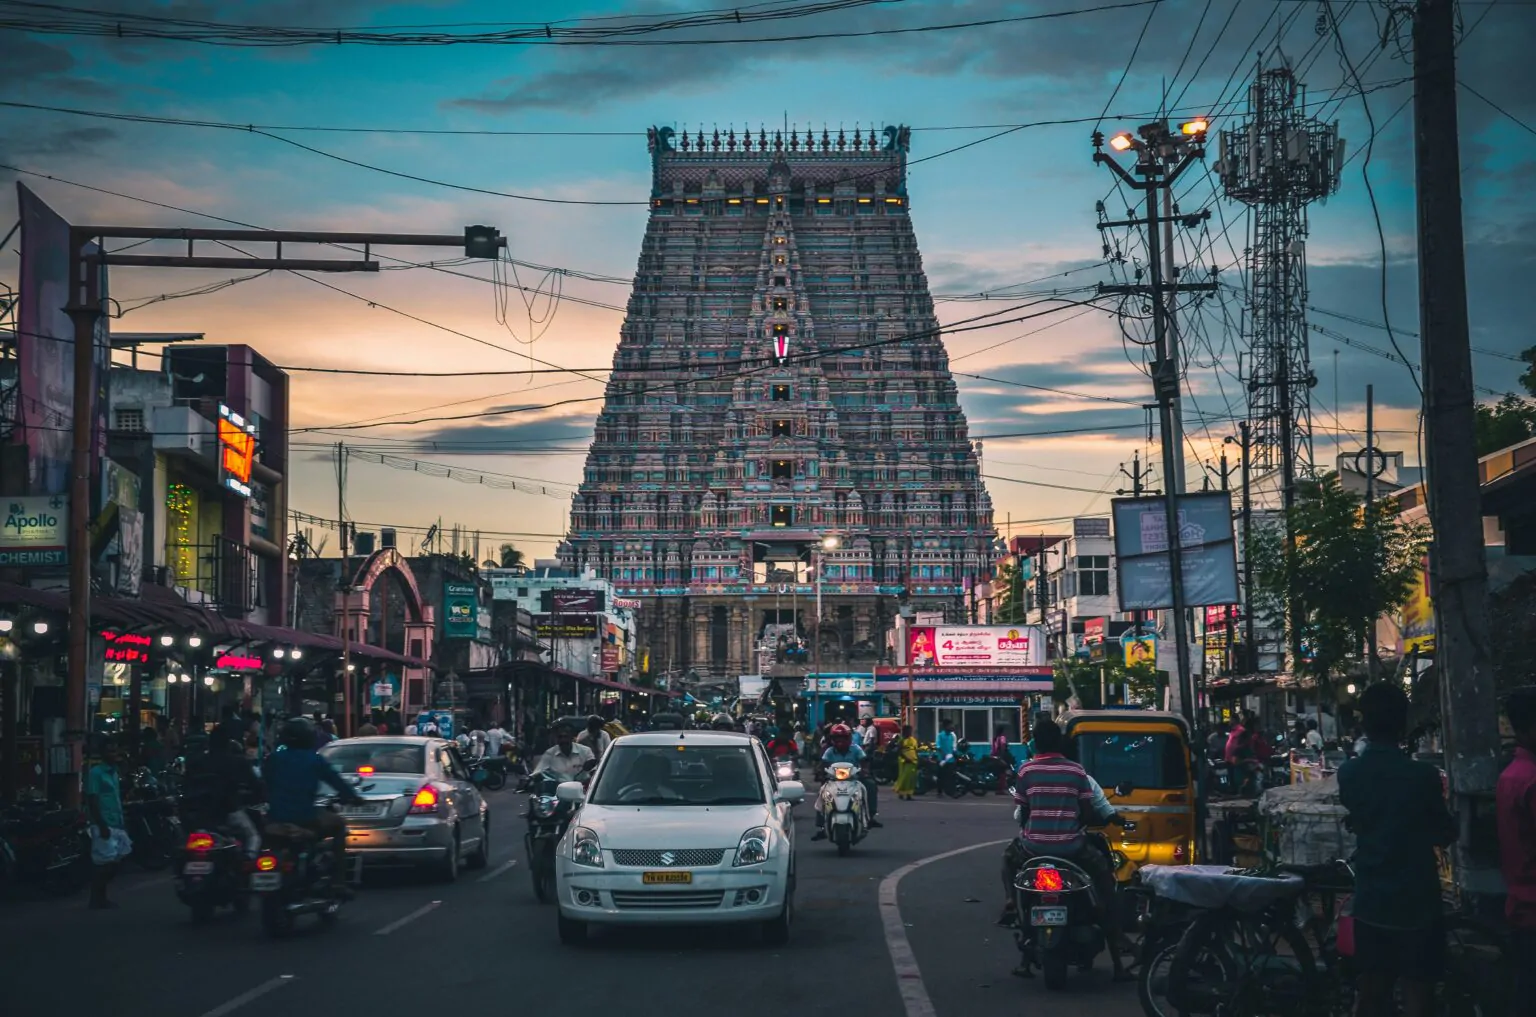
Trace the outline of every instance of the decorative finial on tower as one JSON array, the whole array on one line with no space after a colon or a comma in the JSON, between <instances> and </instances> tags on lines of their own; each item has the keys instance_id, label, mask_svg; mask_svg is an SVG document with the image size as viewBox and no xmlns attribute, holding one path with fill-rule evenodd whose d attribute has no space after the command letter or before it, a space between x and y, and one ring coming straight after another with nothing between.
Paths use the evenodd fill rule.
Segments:
<instances>
[{"instance_id":1,"label":"decorative finial on tower","mask_svg":"<svg viewBox=\"0 0 1536 1017\"><path fill-rule=\"evenodd\" d=\"M791 129L789 133L789 147L791 151L798 151L799 145L799 139L797 130Z\"/></svg>"},{"instance_id":2,"label":"decorative finial on tower","mask_svg":"<svg viewBox=\"0 0 1536 1017\"><path fill-rule=\"evenodd\" d=\"M837 137L836 146L839 152L845 151L847 146L847 141L845 133L842 127L840 125L839 133Z\"/></svg>"},{"instance_id":3,"label":"decorative finial on tower","mask_svg":"<svg viewBox=\"0 0 1536 1017\"><path fill-rule=\"evenodd\" d=\"M720 133L716 127L713 131L712 145L711 146L712 150L718 152L720 149L721 143Z\"/></svg>"},{"instance_id":4,"label":"decorative finial on tower","mask_svg":"<svg viewBox=\"0 0 1536 1017\"><path fill-rule=\"evenodd\" d=\"M859 124L856 121L852 142L855 152L862 151L863 139Z\"/></svg>"},{"instance_id":5,"label":"decorative finial on tower","mask_svg":"<svg viewBox=\"0 0 1536 1017\"><path fill-rule=\"evenodd\" d=\"M784 147L784 142L781 130L776 129L774 136L774 150L778 152L782 152Z\"/></svg>"},{"instance_id":6,"label":"decorative finial on tower","mask_svg":"<svg viewBox=\"0 0 1536 1017\"><path fill-rule=\"evenodd\" d=\"M767 143L767 138L766 131L760 124L759 145L759 150L766 151L768 146Z\"/></svg>"},{"instance_id":7,"label":"decorative finial on tower","mask_svg":"<svg viewBox=\"0 0 1536 1017\"><path fill-rule=\"evenodd\" d=\"M728 151L734 152L736 148L736 136L733 127L728 130L726 147Z\"/></svg>"}]
</instances>

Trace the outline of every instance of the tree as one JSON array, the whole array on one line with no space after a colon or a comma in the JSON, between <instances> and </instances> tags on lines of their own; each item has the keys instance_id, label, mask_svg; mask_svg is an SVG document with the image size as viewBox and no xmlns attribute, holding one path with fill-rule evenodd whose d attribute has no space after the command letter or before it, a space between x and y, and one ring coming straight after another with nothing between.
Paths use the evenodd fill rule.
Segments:
<instances>
[{"instance_id":1,"label":"tree","mask_svg":"<svg viewBox=\"0 0 1536 1017\"><path fill-rule=\"evenodd\" d=\"M1373 638L1376 618L1399 608L1408 600L1428 540L1425 528L1404 523L1390 501L1378 501L1367 511L1360 496L1343 488L1336 473L1330 473L1318 480L1301 484L1289 521L1295 533L1295 549L1288 550L1283 523L1255 528L1250 544L1254 573L1253 611L1285 618L1289 636L1298 634L1305 653L1295 668L1324 682L1356 660L1368 634ZM1293 599L1297 609L1293 616L1288 610Z\"/></svg>"},{"instance_id":2,"label":"tree","mask_svg":"<svg viewBox=\"0 0 1536 1017\"><path fill-rule=\"evenodd\" d=\"M1129 684L1132 701L1151 704L1160 709L1166 681L1152 665L1143 663L1128 668L1118 643L1107 647L1106 660L1097 662L1075 657L1054 660L1054 699L1065 702L1075 693L1085 710L1103 707L1100 694L1101 686L1112 689Z\"/></svg>"},{"instance_id":3,"label":"tree","mask_svg":"<svg viewBox=\"0 0 1536 1017\"><path fill-rule=\"evenodd\" d=\"M522 567L524 563L524 553L513 545L509 543L503 543L499 549L500 567L509 569Z\"/></svg>"},{"instance_id":4,"label":"tree","mask_svg":"<svg viewBox=\"0 0 1536 1017\"><path fill-rule=\"evenodd\" d=\"M1016 559L1002 563L993 586L1002 588L1006 594L1002 601L995 605L993 619L995 623L1003 625L1024 624L1027 619L1025 588L1025 579Z\"/></svg>"},{"instance_id":5,"label":"tree","mask_svg":"<svg viewBox=\"0 0 1536 1017\"><path fill-rule=\"evenodd\" d=\"M1511 394L1507 394L1496 403L1478 404L1475 408L1476 441L1478 454L1485 455L1518 443L1536 435L1536 402ZM1521 378L1523 382L1532 375L1528 373Z\"/></svg>"}]
</instances>

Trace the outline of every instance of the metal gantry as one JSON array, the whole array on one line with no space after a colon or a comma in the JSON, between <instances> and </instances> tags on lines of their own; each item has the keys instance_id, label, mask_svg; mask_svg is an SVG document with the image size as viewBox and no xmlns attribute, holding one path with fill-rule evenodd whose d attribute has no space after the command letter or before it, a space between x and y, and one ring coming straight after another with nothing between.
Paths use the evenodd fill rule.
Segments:
<instances>
[{"instance_id":1,"label":"metal gantry","mask_svg":"<svg viewBox=\"0 0 1536 1017\"><path fill-rule=\"evenodd\" d=\"M1338 187L1345 154L1337 123L1326 124L1306 114L1305 90L1288 65L1259 69L1249 91L1249 110L1245 125L1219 132L1219 159L1215 168L1227 196L1252 208L1248 254L1248 380L1253 468L1263 471L1279 469L1286 506L1293 502L1296 477L1314 472L1310 401L1310 391L1317 381L1310 364L1306 311L1307 299L1305 240L1308 234L1307 206L1332 194Z\"/></svg>"}]
</instances>

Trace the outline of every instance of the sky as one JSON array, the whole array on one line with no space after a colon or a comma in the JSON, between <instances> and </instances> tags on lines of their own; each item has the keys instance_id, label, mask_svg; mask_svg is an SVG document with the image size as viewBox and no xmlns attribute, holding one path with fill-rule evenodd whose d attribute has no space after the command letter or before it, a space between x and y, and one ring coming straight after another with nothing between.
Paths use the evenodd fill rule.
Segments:
<instances>
[{"instance_id":1,"label":"sky","mask_svg":"<svg viewBox=\"0 0 1536 1017\"><path fill-rule=\"evenodd\" d=\"M268 275L173 300L251 272L115 269L109 286L124 312L114 331L203 331L210 341L249 343L278 365L451 374L436 378L294 373L292 509L333 519L338 498L329 447L340 441L364 453L349 462L346 503L351 519L405 528L455 524L546 557L563 531L603 386L643 237L649 181L645 128L911 125L910 209L941 323L949 324L1051 293L1081 299L1095 283L1125 280L1145 251L1126 231L1099 231L1096 203L1123 219L1127 197L1092 159L1091 131L1135 128L1161 110L1212 117L1213 131L1242 124L1254 69L1286 59L1302 78L1313 115L1338 125L1350 153L1337 193L1309 208L1308 267L1313 392L1315 456L1322 465L1363 445L1365 385L1374 385L1381 445L1417 460L1415 379L1391 350L1419 362L1409 24L1381 3L1284 0L1168 0L1095 9L1092 0L890 0L754 24L731 23L631 37L656 43L810 35L785 42L626 46L529 44L243 46L0 29L1 162L8 206L18 177L72 222L206 227L202 213L274 229L450 233L484 222L506 234L521 292L493 282L491 265L449 263L458 251L392 248L380 274ZM1043 318L946 337L972 436L981 438L998 524L1019 533L1058 532L1072 515L1104 513L1135 453L1156 455L1137 404L1151 400L1138 322L1067 305ZM1462 4L1459 109L1473 366L1480 399L1518 388L1515 354L1534 343L1526 297L1536 257L1531 167L1536 151L1536 72L1527 54L1536 26L1532 0ZM1220 193L1214 148L1176 186L1181 212L1212 211L1201 227L1180 233L1177 263L1216 269L1224 289L1180 312L1187 368L1185 470L1191 488L1211 471L1245 399L1242 273L1250 216ZM233 25L458 35L545 24L592 30L645 24L712 3L297 2L293 0L92 0L92 9ZM24 17L51 29L101 20L0 0L0 24ZM15 240L0 255L0 282L16 285ZM142 119L257 126L258 132ZM1128 262L1104 265L1103 239ZM743 7L762 14L802 2Z\"/></svg>"}]
</instances>

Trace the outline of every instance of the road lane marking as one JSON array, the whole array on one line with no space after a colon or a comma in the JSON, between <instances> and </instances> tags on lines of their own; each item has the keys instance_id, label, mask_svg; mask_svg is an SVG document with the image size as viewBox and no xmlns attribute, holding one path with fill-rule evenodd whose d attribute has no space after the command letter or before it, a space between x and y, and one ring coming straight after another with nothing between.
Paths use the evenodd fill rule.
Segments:
<instances>
[{"instance_id":1,"label":"road lane marking","mask_svg":"<svg viewBox=\"0 0 1536 1017\"><path fill-rule=\"evenodd\" d=\"M230 1000L204 1013L199 1017L223 1017L268 993L291 983L295 976L288 974L277 976Z\"/></svg>"},{"instance_id":2,"label":"road lane marking","mask_svg":"<svg viewBox=\"0 0 1536 1017\"><path fill-rule=\"evenodd\" d=\"M980 849L1008 844L1008 840L993 840L952 850L917 860L892 872L883 879L880 885L878 899L887 947L891 957L899 991L907 1017L936 1017L936 1012L923 980L907 935L899 907L898 890L903 878L923 866Z\"/></svg>"},{"instance_id":3,"label":"road lane marking","mask_svg":"<svg viewBox=\"0 0 1536 1017\"><path fill-rule=\"evenodd\" d=\"M517 859L511 859L479 877L477 882L483 883L491 881L517 865Z\"/></svg>"},{"instance_id":4,"label":"road lane marking","mask_svg":"<svg viewBox=\"0 0 1536 1017\"><path fill-rule=\"evenodd\" d=\"M375 935L388 935L417 919L426 915L441 905L442 901L433 901L395 921L390 923L375 931Z\"/></svg>"}]
</instances>

